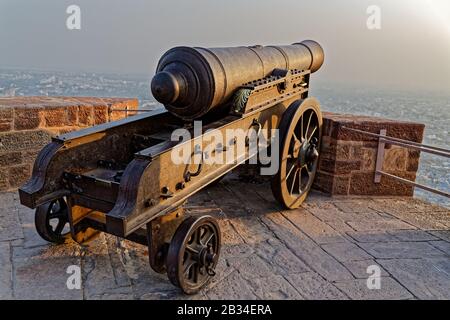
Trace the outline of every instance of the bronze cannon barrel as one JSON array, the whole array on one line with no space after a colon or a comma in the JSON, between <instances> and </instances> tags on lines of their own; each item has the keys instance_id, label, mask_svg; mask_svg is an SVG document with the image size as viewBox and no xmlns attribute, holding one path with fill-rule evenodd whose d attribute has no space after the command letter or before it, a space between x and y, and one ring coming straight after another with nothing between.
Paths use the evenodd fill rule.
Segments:
<instances>
[{"instance_id":1,"label":"bronze cannon barrel","mask_svg":"<svg viewBox=\"0 0 450 320\"><path fill-rule=\"evenodd\" d=\"M316 71L320 68L324 60L324 53L322 47L316 42L309 39L300 43L295 43L291 45L277 46L259 46L218 48L176 47L166 52L159 61L155 75L152 80L151 89L155 99L165 105L166 109L175 115L185 120L191 120L199 118L228 100L236 89L245 83L269 76L274 69L294 69Z\"/></svg>"}]
</instances>

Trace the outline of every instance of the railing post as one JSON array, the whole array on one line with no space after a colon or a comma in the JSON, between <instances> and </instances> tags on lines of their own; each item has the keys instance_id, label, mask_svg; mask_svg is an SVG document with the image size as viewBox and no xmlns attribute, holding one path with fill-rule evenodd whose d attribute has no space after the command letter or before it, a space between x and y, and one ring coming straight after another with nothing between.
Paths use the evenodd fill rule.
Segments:
<instances>
[{"instance_id":1,"label":"railing post","mask_svg":"<svg viewBox=\"0 0 450 320\"><path fill-rule=\"evenodd\" d=\"M382 170L384 160L385 148L385 141L383 137L379 137L377 154L376 161L376 166L375 170L374 183L380 183L382 174L380 173ZM386 136L386 129L381 129L380 132L380 136Z\"/></svg>"}]
</instances>

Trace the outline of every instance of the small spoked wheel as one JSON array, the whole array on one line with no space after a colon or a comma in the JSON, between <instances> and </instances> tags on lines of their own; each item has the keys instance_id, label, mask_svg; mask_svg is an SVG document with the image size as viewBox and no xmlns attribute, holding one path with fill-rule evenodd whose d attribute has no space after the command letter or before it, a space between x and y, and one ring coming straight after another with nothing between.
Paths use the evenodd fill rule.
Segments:
<instances>
[{"instance_id":1,"label":"small spoked wheel","mask_svg":"<svg viewBox=\"0 0 450 320\"><path fill-rule=\"evenodd\" d=\"M279 127L279 170L272 180L272 191L276 199L285 207L291 209L298 208L306 198L311 187L316 173L318 163L320 142L322 127L322 116L319 104L317 100L313 98L308 98L304 100L298 100L292 103L283 115Z\"/></svg>"},{"instance_id":2,"label":"small spoked wheel","mask_svg":"<svg viewBox=\"0 0 450 320\"><path fill-rule=\"evenodd\" d=\"M176 286L180 287L185 294L195 294L205 286L215 274L215 268L217 264L220 252L221 240L221 236L219 227L215 219L210 216L203 216L199 218L190 217L183 221L176 231L169 246L166 263L168 276L171 282Z\"/></svg>"},{"instance_id":3,"label":"small spoked wheel","mask_svg":"<svg viewBox=\"0 0 450 320\"><path fill-rule=\"evenodd\" d=\"M63 198L61 198L42 205L37 208L35 214L35 224L38 234L45 240L50 242L59 244L64 243L69 236L70 232L68 229L69 217L67 204Z\"/></svg>"}]
</instances>

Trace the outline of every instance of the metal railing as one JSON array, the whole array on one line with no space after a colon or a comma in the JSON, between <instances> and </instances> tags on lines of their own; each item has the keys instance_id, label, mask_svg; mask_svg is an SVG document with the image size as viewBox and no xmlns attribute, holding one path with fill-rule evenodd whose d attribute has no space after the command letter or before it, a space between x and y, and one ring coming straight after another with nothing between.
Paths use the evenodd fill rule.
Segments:
<instances>
[{"instance_id":1,"label":"metal railing","mask_svg":"<svg viewBox=\"0 0 450 320\"><path fill-rule=\"evenodd\" d=\"M388 136L386 136L386 129L381 129L379 134L357 129L346 127L344 125L343 129L378 138L378 147L376 161L374 183L381 183L381 176L386 176L406 184L412 185L430 192L435 193L450 198L450 193L427 186L386 172L382 171L385 152L385 145L396 145L402 147L449 158L450 158L450 150L445 149L402 139Z\"/></svg>"}]
</instances>

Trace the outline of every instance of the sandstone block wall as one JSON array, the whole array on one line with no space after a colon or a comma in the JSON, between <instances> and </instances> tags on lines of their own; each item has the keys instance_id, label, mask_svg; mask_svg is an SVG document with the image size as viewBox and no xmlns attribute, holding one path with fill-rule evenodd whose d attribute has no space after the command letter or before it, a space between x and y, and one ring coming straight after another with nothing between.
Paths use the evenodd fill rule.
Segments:
<instances>
[{"instance_id":1,"label":"sandstone block wall","mask_svg":"<svg viewBox=\"0 0 450 320\"><path fill-rule=\"evenodd\" d=\"M129 110L128 115L134 114L133 110L138 109L138 100L126 98L102 98L80 97L13 97L9 98L0 98L0 191L14 189L20 186L30 177L33 163L38 153L50 140L52 136L119 119L127 116L127 112L117 111L122 109Z\"/></svg>"},{"instance_id":2,"label":"sandstone block wall","mask_svg":"<svg viewBox=\"0 0 450 320\"><path fill-rule=\"evenodd\" d=\"M328 113L324 113L323 136L318 171L313 188L332 195L381 195L412 196L414 191L412 186L401 183L391 178L383 176L379 184L374 184L374 177L378 143L378 138L368 136L343 129L344 126L379 134L381 129L386 129L389 136L421 143L423 138L424 124L390 120L374 117ZM383 171L411 180L415 180L419 162L420 152L395 146L386 145Z\"/></svg>"}]
</instances>

